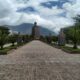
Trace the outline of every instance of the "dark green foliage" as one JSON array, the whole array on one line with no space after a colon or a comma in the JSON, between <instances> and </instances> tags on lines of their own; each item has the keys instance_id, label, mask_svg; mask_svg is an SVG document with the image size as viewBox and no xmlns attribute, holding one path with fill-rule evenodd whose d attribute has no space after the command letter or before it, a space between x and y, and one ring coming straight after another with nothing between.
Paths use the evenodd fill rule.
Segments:
<instances>
[{"instance_id":1,"label":"dark green foliage","mask_svg":"<svg viewBox=\"0 0 80 80\"><path fill-rule=\"evenodd\" d=\"M69 28L68 28L66 32L65 31L66 36L66 40L71 40L74 44L74 48L77 48L77 44L80 40L80 36L79 38L80 32L79 34L80 29L77 29L76 26L74 26Z\"/></svg>"},{"instance_id":2,"label":"dark green foliage","mask_svg":"<svg viewBox=\"0 0 80 80\"><path fill-rule=\"evenodd\" d=\"M40 40L44 42L46 42L50 44L53 42L57 42L58 40L58 36L40 36Z\"/></svg>"},{"instance_id":3,"label":"dark green foliage","mask_svg":"<svg viewBox=\"0 0 80 80\"><path fill-rule=\"evenodd\" d=\"M9 29L7 27L1 26L0 25L0 30L2 34L4 34L8 35L9 33Z\"/></svg>"},{"instance_id":4,"label":"dark green foliage","mask_svg":"<svg viewBox=\"0 0 80 80\"><path fill-rule=\"evenodd\" d=\"M53 42L57 42L58 40L58 36L52 36L52 40Z\"/></svg>"},{"instance_id":5,"label":"dark green foliage","mask_svg":"<svg viewBox=\"0 0 80 80\"><path fill-rule=\"evenodd\" d=\"M6 42L8 37L9 31L10 30L6 27L2 26L0 28L0 46L2 50L3 48L3 46Z\"/></svg>"},{"instance_id":6,"label":"dark green foliage","mask_svg":"<svg viewBox=\"0 0 80 80\"><path fill-rule=\"evenodd\" d=\"M47 41L45 36L40 36L40 40L44 42L48 42Z\"/></svg>"},{"instance_id":7,"label":"dark green foliage","mask_svg":"<svg viewBox=\"0 0 80 80\"><path fill-rule=\"evenodd\" d=\"M14 43L17 42L18 35L16 34L12 34L14 35L11 35L7 38L9 38L9 42L13 44L11 45L14 46Z\"/></svg>"},{"instance_id":8,"label":"dark green foliage","mask_svg":"<svg viewBox=\"0 0 80 80\"><path fill-rule=\"evenodd\" d=\"M76 49L77 47L77 45L80 41L80 17L79 16L75 18L75 22L76 20L75 25L72 26L64 29L64 33L66 34L66 39L67 41L70 40L72 41L74 45L73 48Z\"/></svg>"},{"instance_id":9,"label":"dark green foliage","mask_svg":"<svg viewBox=\"0 0 80 80\"><path fill-rule=\"evenodd\" d=\"M71 47L64 47L66 46L62 47L62 50L69 53L74 53L75 54L79 53L80 55L80 49L75 49Z\"/></svg>"},{"instance_id":10,"label":"dark green foliage","mask_svg":"<svg viewBox=\"0 0 80 80\"><path fill-rule=\"evenodd\" d=\"M0 55L7 55L7 50L0 50Z\"/></svg>"},{"instance_id":11,"label":"dark green foliage","mask_svg":"<svg viewBox=\"0 0 80 80\"><path fill-rule=\"evenodd\" d=\"M52 40L51 36L47 36L45 37L47 42L47 43L51 44Z\"/></svg>"},{"instance_id":12,"label":"dark green foliage","mask_svg":"<svg viewBox=\"0 0 80 80\"><path fill-rule=\"evenodd\" d=\"M30 35L22 35L22 39L24 43L28 42L32 39Z\"/></svg>"}]
</instances>

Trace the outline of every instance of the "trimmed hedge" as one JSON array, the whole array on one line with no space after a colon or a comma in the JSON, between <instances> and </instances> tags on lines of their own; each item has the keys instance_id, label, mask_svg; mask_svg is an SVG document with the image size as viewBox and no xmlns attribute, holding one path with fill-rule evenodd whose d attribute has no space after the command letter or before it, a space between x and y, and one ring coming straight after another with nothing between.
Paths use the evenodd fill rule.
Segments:
<instances>
[{"instance_id":1,"label":"trimmed hedge","mask_svg":"<svg viewBox=\"0 0 80 80\"><path fill-rule=\"evenodd\" d=\"M63 48L62 46L62 50L66 52L71 53L78 54L76 53L80 54L80 49L73 49L72 47L68 47L64 46Z\"/></svg>"},{"instance_id":2,"label":"trimmed hedge","mask_svg":"<svg viewBox=\"0 0 80 80\"><path fill-rule=\"evenodd\" d=\"M0 55L7 55L7 50L0 50Z\"/></svg>"},{"instance_id":3,"label":"trimmed hedge","mask_svg":"<svg viewBox=\"0 0 80 80\"><path fill-rule=\"evenodd\" d=\"M12 49L17 49L18 46L16 45L15 46L11 46L9 47L10 51Z\"/></svg>"},{"instance_id":4,"label":"trimmed hedge","mask_svg":"<svg viewBox=\"0 0 80 80\"><path fill-rule=\"evenodd\" d=\"M80 49L75 49L71 47L63 46L59 46L56 44L51 44L51 46L52 46L59 49L63 50L65 52L73 54L80 54Z\"/></svg>"},{"instance_id":5,"label":"trimmed hedge","mask_svg":"<svg viewBox=\"0 0 80 80\"><path fill-rule=\"evenodd\" d=\"M25 44L27 43L20 43L20 44L12 46L7 47L2 50L0 48L0 55L7 55L9 53L7 52L13 49L17 49L19 47L24 45Z\"/></svg>"},{"instance_id":6,"label":"trimmed hedge","mask_svg":"<svg viewBox=\"0 0 80 80\"><path fill-rule=\"evenodd\" d=\"M2 50L0 50L0 55L7 55L9 53L7 52L13 49L17 49L17 46L11 46L6 48L5 48Z\"/></svg>"}]
</instances>

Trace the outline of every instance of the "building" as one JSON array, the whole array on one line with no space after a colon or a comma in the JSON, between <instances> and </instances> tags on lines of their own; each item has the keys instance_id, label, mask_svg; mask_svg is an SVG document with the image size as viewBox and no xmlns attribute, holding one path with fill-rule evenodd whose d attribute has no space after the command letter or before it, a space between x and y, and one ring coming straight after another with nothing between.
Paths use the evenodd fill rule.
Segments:
<instances>
[{"instance_id":1,"label":"building","mask_svg":"<svg viewBox=\"0 0 80 80\"><path fill-rule=\"evenodd\" d=\"M33 27L32 30L32 35L33 39L40 39L40 29L38 25L37 27L37 22L35 22Z\"/></svg>"}]
</instances>

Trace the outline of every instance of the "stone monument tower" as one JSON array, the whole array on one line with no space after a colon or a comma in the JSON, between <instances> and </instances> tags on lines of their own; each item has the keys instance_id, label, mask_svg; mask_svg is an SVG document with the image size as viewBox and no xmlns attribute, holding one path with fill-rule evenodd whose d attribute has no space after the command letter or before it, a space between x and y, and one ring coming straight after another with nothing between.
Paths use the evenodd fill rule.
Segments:
<instances>
[{"instance_id":1,"label":"stone monument tower","mask_svg":"<svg viewBox=\"0 0 80 80\"><path fill-rule=\"evenodd\" d=\"M33 27L32 30L32 35L33 39L40 39L40 29L38 25L37 27L37 22L35 22Z\"/></svg>"},{"instance_id":2,"label":"stone monument tower","mask_svg":"<svg viewBox=\"0 0 80 80\"><path fill-rule=\"evenodd\" d=\"M61 29L58 37L58 45L63 46L65 45L65 35L63 31L63 29Z\"/></svg>"}]
</instances>

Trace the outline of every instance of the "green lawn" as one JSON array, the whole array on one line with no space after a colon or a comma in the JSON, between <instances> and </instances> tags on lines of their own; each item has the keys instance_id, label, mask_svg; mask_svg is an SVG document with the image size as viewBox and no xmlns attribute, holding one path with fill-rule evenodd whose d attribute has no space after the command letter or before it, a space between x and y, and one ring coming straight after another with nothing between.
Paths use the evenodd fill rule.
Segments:
<instances>
[{"instance_id":1,"label":"green lawn","mask_svg":"<svg viewBox=\"0 0 80 80\"><path fill-rule=\"evenodd\" d=\"M80 49L74 49L71 47L63 46L62 49L63 50L70 53L80 53Z\"/></svg>"},{"instance_id":2,"label":"green lawn","mask_svg":"<svg viewBox=\"0 0 80 80\"><path fill-rule=\"evenodd\" d=\"M13 49L16 49L20 46L22 46L26 43L20 43L20 44L12 46L6 47L2 50L0 48L0 55L7 55L9 53L7 52Z\"/></svg>"}]
</instances>

